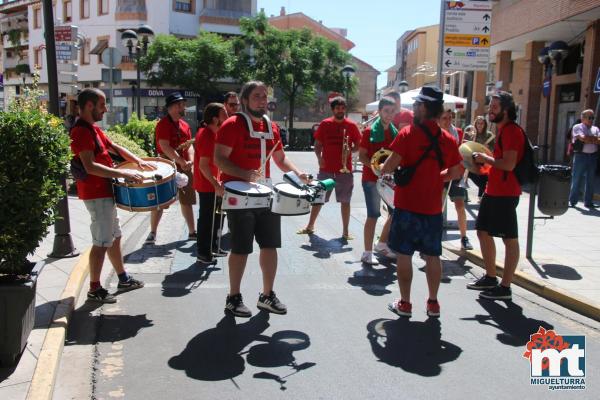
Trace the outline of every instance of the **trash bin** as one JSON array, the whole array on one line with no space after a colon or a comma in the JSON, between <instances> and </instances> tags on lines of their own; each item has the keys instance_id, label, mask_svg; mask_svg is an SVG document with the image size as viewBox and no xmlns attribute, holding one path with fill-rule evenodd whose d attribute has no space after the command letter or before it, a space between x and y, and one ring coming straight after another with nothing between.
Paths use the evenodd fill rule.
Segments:
<instances>
[{"instance_id":1,"label":"trash bin","mask_svg":"<svg viewBox=\"0 0 600 400\"><path fill-rule=\"evenodd\" d=\"M540 174L538 186L538 207L539 211L548 216L558 216L564 214L568 209L568 203L571 181L571 167L563 165L542 165L540 168Z\"/></svg>"},{"instance_id":2,"label":"trash bin","mask_svg":"<svg viewBox=\"0 0 600 400\"><path fill-rule=\"evenodd\" d=\"M292 128L294 129L289 129L289 135L290 139L289 148L292 150L301 151L310 150L310 130L304 129L298 129Z\"/></svg>"}]
</instances>

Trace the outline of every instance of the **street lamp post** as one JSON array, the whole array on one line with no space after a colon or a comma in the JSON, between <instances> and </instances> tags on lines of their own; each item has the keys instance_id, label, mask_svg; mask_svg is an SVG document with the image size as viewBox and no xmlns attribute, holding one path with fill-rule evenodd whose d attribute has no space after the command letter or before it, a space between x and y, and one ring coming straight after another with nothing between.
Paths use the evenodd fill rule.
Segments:
<instances>
[{"instance_id":1,"label":"street lamp post","mask_svg":"<svg viewBox=\"0 0 600 400\"><path fill-rule=\"evenodd\" d=\"M349 101L348 96L349 92L350 80L354 75L356 71L353 66L349 65L346 65L341 69L342 75L345 79L345 95L347 103Z\"/></svg>"},{"instance_id":2,"label":"street lamp post","mask_svg":"<svg viewBox=\"0 0 600 400\"><path fill-rule=\"evenodd\" d=\"M146 25L142 25L136 30L126 30L121 35L121 39L123 46L127 48L129 57L134 57L136 65L137 99L137 106L136 108L138 119L140 119L142 115L141 110L141 74L139 62L141 56L145 56L147 53L148 46L154 35L154 32L150 26Z\"/></svg>"},{"instance_id":3,"label":"street lamp post","mask_svg":"<svg viewBox=\"0 0 600 400\"><path fill-rule=\"evenodd\" d=\"M400 93L404 93L407 91L408 91L409 84L408 83L406 80L403 80L398 83L398 88Z\"/></svg>"}]
</instances>

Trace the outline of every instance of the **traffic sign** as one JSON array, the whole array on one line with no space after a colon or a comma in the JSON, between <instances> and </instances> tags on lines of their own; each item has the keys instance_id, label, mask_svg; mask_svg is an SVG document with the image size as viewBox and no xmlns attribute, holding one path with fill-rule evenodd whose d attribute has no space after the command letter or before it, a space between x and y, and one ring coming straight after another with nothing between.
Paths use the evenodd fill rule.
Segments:
<instances>
[{"instance_id":1,"label":"traffic sign","mask_svg":"<svg viewBox=\"0 0 600 400\"><path fill-rule=\"evenodd\" d=\"M101 56L101 60L103 64L110 68L114 68L121 63L122 55L120 51L117 48L109 47L102 52Z\"/></svg>"},{"instance_id":2,"label":"traffic sign","mask_svg":"<svg viewBox=\"0 0 600 400\"><path fill-rule=\"evenodd\" d=\"M55 26L55 42L73 42L77 38L78 30L78 26L68 25L63 26Z\"/></svg>"},{"instance_id":3,"label":"traffic sign","mask_svg":"<svg viewBox=\"0 0 600 400\"><path fill-rule=\"evenodd\" d=\"M77 94L78 90L78 87L75 85L63 84L59 84L59 92L69 94Z\"/></svg>"},{"instance_id":4,"label":"traffic sign","mask_svg":"<svg viewBox=\"0 0 600 400\"><path fill-rule=\"evenodd\" d=\"M272 101L267 103L267 110L272 112L276 110L276 108L277 104L274 102Z\"/></svg>"},{"instance_id":5,"label":"traffic sign","mask_svg":"<svg viewBox=\"0 0 600 400\"><path fill-rule=\"evenodd\" d=\"M77 60L77 49L73 45L66 43L56 43L56 56L57 60L62 61L66 61Z\"/></svg>"},{"instance_id":6,"label":"traffic sign","mask_svg":"<svg viewBox=\"0 0 600 400\"><path fill-rule=\"evenodd\" d=\"M57 63L57 70L60 72L77 72L78 68L78 64L68 63Z\"/></svg>"},{"instance_id":7,"label":"traffic sign","mask_svg":"<svg viewBox=\"0 0 600 400\"><path fill-rule=\"evenodd\" d=\"M59 82L64 83L77 83L77 81L78 75L70 73L59 71L58 76Z\"/></svg>"},{"instance_id":8,"label":"traffic sign","mask_svg":"<svg viewBox=\"0 0 600 400\"><path fill-rule=\"evenodd\" d=\"M491 44L491 1L444 1L443 40L444 49L442 62L444 70L485 71L489 68L489 48Z\"/></svg>"},{"instance_id":9,"label":"traffic sign","mask_svg":"<svg viewBox=\"0 0 600 400\"><path fill-rule=\"evenodd\" d=\"M600 69L599 67L597 74L594 86L594 93L600 93Z\"/></svg>"}]
</instances>

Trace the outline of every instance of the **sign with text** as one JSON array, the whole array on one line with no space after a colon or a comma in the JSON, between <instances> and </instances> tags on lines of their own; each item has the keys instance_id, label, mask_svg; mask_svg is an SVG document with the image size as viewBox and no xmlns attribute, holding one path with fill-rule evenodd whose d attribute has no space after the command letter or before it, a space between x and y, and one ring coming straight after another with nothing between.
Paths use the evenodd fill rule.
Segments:
<instances>
[{"instance_id":1,"label":"sign with text","mask_svg":"<svg viewBox=\"0 0 600 400\"><path fill-rule=\"evenodd\" d=\"M66 43L56 43L56 56L57 60L62 61L66 61L77 60L77 49L73 45Z\"/></svg>"},{"instance_id":2,"label":"sign with text","mask_svg":"<svg viewBox=\"0 0 600 400\"><path fill-rule=\"evenodd\" d=\"M72 42L77 39L78 30L77 26L68 25L64 26L55 26L55 42Z\"/></svg>"},{"instance_id":3,"label":"sign with text","mask_svg":"<svg viewBox=\"0 0 600 400\"><path fill-rule=\"evenodd\" d=\"M489 64L489 50L491 39L491 23L492 15L491 10L492 6L490 1L443 1L444 10L443 21L444 28L443 37L444 50L443 55L443 70L483 71L487 71Z\"/></svg>"}]
</instances>

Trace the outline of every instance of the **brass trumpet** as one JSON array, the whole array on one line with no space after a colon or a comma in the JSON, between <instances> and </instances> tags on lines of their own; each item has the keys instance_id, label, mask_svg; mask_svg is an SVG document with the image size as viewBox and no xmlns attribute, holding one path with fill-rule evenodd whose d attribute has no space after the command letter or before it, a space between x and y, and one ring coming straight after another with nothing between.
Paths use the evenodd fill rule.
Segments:
<instances>
[{"instance_id":1,"label":"brass trumpet","mask_svg":"<svg viewBox=\"0 0 600 400\"><path fill-rule=\"evenodd\" d=\"M391 155L392 151L388 149L381 148L372 155L370 162L370 166L374 174L378 177L382 176L381 170L386 159Z\"/></svg>"},{"instance_id":2,"label":"brass trumpet","mask_svg":"<svg viewBox=\"0 0 600 400\"><path fill-rule=\"evenodd\" d=\"M351 171L347 169L347 160L349 155L351 151L349 140L349 138L346 134L346 130L344 128L343 135L342 157L342 167L340 170L341 173L347 173L351 172Z\"/></svg>"}]
</instances>

